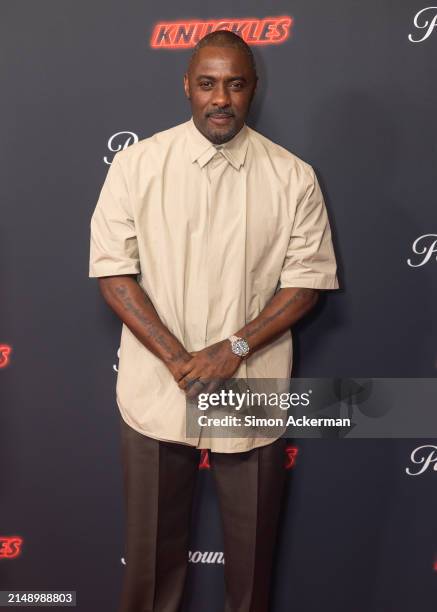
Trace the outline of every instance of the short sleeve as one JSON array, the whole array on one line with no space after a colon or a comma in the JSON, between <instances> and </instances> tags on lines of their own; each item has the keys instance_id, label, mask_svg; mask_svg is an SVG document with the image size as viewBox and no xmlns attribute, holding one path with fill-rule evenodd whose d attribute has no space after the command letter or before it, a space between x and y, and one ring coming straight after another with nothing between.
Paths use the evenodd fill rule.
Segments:
<instances>
[{"instance_id":1,"label":"short sleeve","mask_svg":"<svg viewBox=\"0 0 437 612\"><path fill-rule=\"evenodd\" d=\"M90 246L89 277L95 277L128 274L136 274L140 273L140 267L136 229L127 184L119 161L116 154L110 166L91 219L90 228Z\"/></svg>"},{"instance_id":2,"label":"short sleeve","mask_svg":"<svg viewBox=\"0 0 437 612\"><path fill-rule=\"evenodd\" d=\"M310 165L303 191L303 194L298 203L287 250L280 276L279 287L303 287L319 289L338 289L337 266L332 240L330 225L322 193L314 169Z\"/></svg>"}]
</instances>

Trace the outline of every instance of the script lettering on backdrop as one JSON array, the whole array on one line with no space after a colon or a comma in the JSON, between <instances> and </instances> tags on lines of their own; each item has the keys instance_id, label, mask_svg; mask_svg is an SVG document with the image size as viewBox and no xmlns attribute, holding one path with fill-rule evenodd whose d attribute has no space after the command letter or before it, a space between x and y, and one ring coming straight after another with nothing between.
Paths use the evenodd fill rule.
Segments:
<instances>
[{"instance_id":1,"label":"script lettering on backdrop","mask_svg":"<svg viewBox=\"0 0 437 612\"><path fill-rule=\"evenodd\" d=\"M221 551L188 551L188 562L196 564L200 563L203 564L224 564L225 562L224 553ZM120 560L122 565L127 565L127 561L125 557L121 557Z\"/></svg>"},{"instance_id":2,"label":"script lettering on backdrop","mask_svg":"<svg viewBox=\"0 0 437 612\"><path fill-rule=\"evenodd\" d=\"M431 445L424 445L414 449L411 454L411 460L414 464L419 466L416 471L411 471L411 469L407 467L405 471L408 475L412 476L419 475L423 474L432 464L432 470L437 471L437 446Z\"/></svg>"},{"instance_id":3,"label":"script lettering on backdrop","mask_svg":"<svg viewBox=\"0 0 437 612\"><path fill-rule=\"evenodd\" d=\"M418 237L414 242L412 246L412 249L415 254L423 256L423 258L417 263L412 263L411 258L408 258L407 262L409 266L414 267L419 267L425 265L431 258L434 254L437 262L437 234L425 234Z\"/></svg>"},{"instance_id":4,"label":"script lettering on backdrop","mask_svg":"<svg viewBox=\"0 0 437 612\"><path fill-rule=\"evenodd\" d=\"M128 131L121 131L114 134L109 138L108 143L108 149L114 154L119 151L126 148L132 144L137 143L139 139L138 135L132 132ZM104 162L109 165L111 164L112 160L113 159L109 160L107 156L104 157Z\"/></svg>"},{"instance_id":5,"label":"script lettering on backdrop","mask_svg":"<svg viewBox=\"0 0 437 612\"><path fill-rule=\"evenodd\" d=\"M190 563L194 563L195 564L199 563L206 564L225 564L224 553L221 551L189 551L188 559Z\"/></svg>"},{"instance_id":6,"label":"script lettering on backdrop","mask_svg":"<svg viewBox=\"0 0 437 612\"><path fill-rule=\"evenodd\" d=\"M413 22L415 27L420 30L424 30L422 38L414 39L411 33L407 36L409 41L415 43L420 43L429 38L435 27L437 27L437 7L427 7L420 10L415 16Z\"/></svg>"}]
</instances>

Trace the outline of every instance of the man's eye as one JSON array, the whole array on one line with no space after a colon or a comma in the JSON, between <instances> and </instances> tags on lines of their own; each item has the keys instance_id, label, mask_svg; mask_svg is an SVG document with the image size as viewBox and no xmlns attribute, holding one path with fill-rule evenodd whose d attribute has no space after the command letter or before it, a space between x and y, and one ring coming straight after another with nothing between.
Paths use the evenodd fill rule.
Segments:
<instances>
[{"instance_id":1,"label":"man's eye","mask_svg":"<svg viewBox=\"0 0 437 612\"><path fill-rule=\"evenodd\" d=\"M234 85L232 86L237 87L237 89L239 89L243 88L243 83L239 82L235 83L232 84Z\"/></svg>"},{"instance_id":2,"label":"man's eye","mask_svg":"<svg viewBox=\"0 0 437 612\"><path fill-rule=\"evenodd\" d=\"M209 82L201 82L200 85L202 87L207 87L211 85L211 83Z\"/></svg>"}]
</instances>

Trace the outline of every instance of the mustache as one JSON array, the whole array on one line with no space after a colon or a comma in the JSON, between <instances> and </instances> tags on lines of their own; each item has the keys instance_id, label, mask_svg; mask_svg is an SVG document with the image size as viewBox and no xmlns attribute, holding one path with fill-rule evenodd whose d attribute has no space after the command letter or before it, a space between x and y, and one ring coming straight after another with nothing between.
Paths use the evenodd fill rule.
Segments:
<instances>
[{"instance_id":1,"label":"mustache","mask_svg":"<svg viewBox=\"0 0 437 612\"><path fill-rule=\"evenodd\" d=\"M207 116L215 115L213 116L234 116L234 114L230 111L212 111L207 114Z\"/></svg>"}]
</instances>

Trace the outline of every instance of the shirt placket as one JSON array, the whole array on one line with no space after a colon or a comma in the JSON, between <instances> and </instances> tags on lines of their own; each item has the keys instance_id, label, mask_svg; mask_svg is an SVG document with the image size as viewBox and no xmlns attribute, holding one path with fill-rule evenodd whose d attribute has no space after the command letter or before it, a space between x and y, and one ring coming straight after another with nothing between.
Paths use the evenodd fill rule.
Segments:
<instances>
[{"instance_id":1,"label":"shirt placket","mask_svg":"<svg viewBox=\"0 0 437 612\"><path fill-rule=\"evenodd\" d=\"M208 243L207 254L208 286L208 313L206 325L205 344L210 345L223 338L223 324L225 315L238 318L244 317L241 312L229 314L224 304L240 299L240 309L244 310L245 302L245 256L246 222L245 180L226 158L224 154L219 151L209 160L205 167L208 184ZM222 245L230 241L239 243L240 258L233 261L231 266L226 267L224 275L233 274L235 281L232 285L232 295L223 295L223 289L220 280L222 272L222 259L225 254ZM198 448L208 447L212 449L221 450L235 444L235 439L225 440L221 437L215 440L213 427L209 433L202 428L199 437ZM228 180L232 182L241 197L228 199L228 191L223 197L222 189L229 185ZM246 363L242 362L238 376L243 378L247 376ZM237 321L234 328L227 330L229 334L236 331ZM235 219L238 219L238 229L236 234ZM224 172L231 173L227 176L223 177Z\"/></svg>"},{"instance_id":2,"label":"shirt placket","mask_svg":"<svg viewBox=\"0 0 437 612\"><path fill-rule=\"evenodd\" d=\"M219 341L225 335L229 335L245 323L245 302L246 254L245 250L246 240L246 195L244 169L237 170L226 158L224 153L218 152L211 158L206 167L208 179L208 228L207 237L208 311L205 340L207 345Z\"/></svg>"},{"instance_id":3,"label":"shirt placket","mask_svg":"<svg viewBox=\"0 0 437 612\"><path fill-rule=\"evenodd\" d=\"M219 149L206 165L206 172L208 183L208 210L207 255L208 283L208 311L205 332L205 344L208 345L212 343L211 338L211 305L214 300L213 293L217 288L216 283L217 278L215 273L218 262L218 255L215 248L217 240L217 227L216 220L219 195L217 191L217 186L220 176L225 170L228 164L227 159Z\"/></svg>"}]
</instances>

